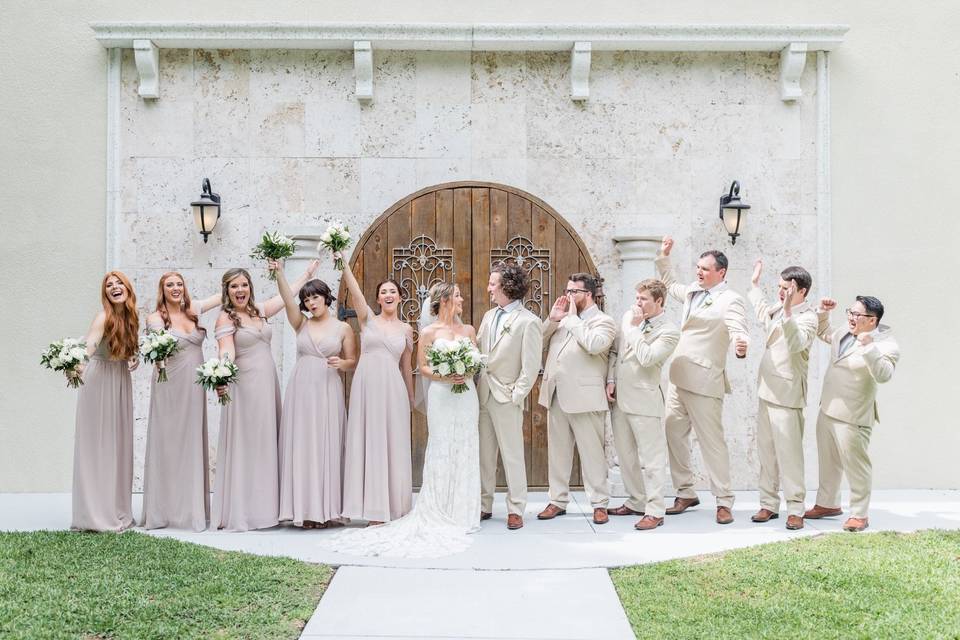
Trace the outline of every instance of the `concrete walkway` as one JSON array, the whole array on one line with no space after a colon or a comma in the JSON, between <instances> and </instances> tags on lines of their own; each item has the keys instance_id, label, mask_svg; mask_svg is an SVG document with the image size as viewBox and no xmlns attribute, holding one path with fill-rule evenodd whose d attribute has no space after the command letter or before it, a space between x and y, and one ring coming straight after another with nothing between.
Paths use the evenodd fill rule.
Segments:
<instances>
[{"instance_id":1,"label":"concrete walkway","mask_svg":"<svg viewBox=\"0 0 960 640\"><path fill-rule=\"evenodd\" d=\"M493 519L484 522L469 551L445 558L413 560L353 557L316 549L315 541L329 532L282 528L244 533L157 530L150 533L219 548L333 564L340 568L304 632L303 638L595 638L612 639L633 637L605 568L692 556L841 530L844 517L808 522L805 529L792 533L784 529L785 516L762 525L750 523L749 516L759 508L756 492L739 492L734 510L735 523L722 527L714 523L713 498L701 492L702 505L684 515L668 517L665 526L649 533L633 531L634 517L611 518L611 523L599 527L591 522L589 505L582 493L575 494L567 515L548 522L537 521L535 515L546 505L546 494L531 493L523 530L506 531L504 497L499 493ZM874 491L870 531L960 528L960 491ZM70 517L69 494L1 494L0 499L0 530L67 529ZM135 497L135 514L139 514L139 496Z\"/></svg>"}]
</instances>

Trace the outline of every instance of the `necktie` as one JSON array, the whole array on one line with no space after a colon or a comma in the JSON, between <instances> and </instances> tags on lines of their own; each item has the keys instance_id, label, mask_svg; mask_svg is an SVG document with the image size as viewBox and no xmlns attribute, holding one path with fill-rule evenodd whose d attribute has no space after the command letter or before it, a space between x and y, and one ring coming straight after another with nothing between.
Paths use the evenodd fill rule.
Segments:
<instances>
[{"instance_id":1,"label":"necktie","mask_svg":"<svg viewBox=\"0 0 960 640\"><path fill-rule=\"evenodd\" d=\"M496 312L493 326L493 330L491 336L491 346L495 343L499 335L499 327L501 319L505 312L502 307L498 307Z\"/></svg>"},{"instance_id":2,"label":"necktie","mask_svg":"<svg viewBox=\"0 0 960 640\"><path fill-rule=\"evenodd\" d=\"M838 354L839 356L843 356L848 349L852 346L855 341L855 336L849 332L841 341L841 342Z\"/></svg>"},{"instance_id":3,"label":"necktie","mask_svg":"<svg viewBox=\"0 0 960 640\"><path fill-rule=\"evenodd\" d=\"M690 314L698 308L706 297L707 293L706 291L701 289L694 293L691 300L686 317L689 317Z\"/></svg>"}]
</instances>

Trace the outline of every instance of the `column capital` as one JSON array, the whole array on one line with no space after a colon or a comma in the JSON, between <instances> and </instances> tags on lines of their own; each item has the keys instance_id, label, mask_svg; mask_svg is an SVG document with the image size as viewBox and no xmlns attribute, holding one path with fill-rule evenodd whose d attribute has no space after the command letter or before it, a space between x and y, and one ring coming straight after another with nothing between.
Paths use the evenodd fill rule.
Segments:
<instances>
[{"instance_id":1,"label":"column capital","mask_svg":"<svg viewBox=\"0 0 960 640\"><path fill-rule=\"evenodd\" d=\"M665 234L621 234L616 235L612 238L619 253L622 261L651 261L655 258Z\"/></svg>"}]
</instances>

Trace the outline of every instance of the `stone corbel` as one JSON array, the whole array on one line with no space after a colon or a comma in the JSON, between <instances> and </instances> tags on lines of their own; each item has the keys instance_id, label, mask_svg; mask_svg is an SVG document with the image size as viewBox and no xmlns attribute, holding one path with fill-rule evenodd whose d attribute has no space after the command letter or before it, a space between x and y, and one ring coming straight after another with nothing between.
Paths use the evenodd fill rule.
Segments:
<instances>
[{"instance_id":1,"label":"stone corbel","mask_svg":"<svg viewBox=\"0 0 960 640\"><path fill-rule=\"evenodd\" d=\"M571 54L570 67L571 89L571 99L575 101L583 101L589 99L589 78L591 62L591 56L592 46L590 42L575 42Z\"/></svg>"},{"instance_id":2,"label":"stone corbel","mask_svg":"<svg viewBox=\"0 0 960 640\"><path fill-rule=\"evenodd\" d=\"M356 100L369 101L373 99L373 70L372 49L370 41L354 41L354 66L356 85Z\"/></svg>"},{"instance_id":3,"label":"stone corbel","mask_svg":"<svg viewBox=\"0 0 960 640\"><path fill-rule=\"evenodd\" d=\"M783 101L794 101L799 99L802 94L800 79L806 63L807 43L792 42L781 50L780 61L780 75L781 97Z\"/></svg>"},{"instance_id":4,"label":"stone corbel","mask_svg":"<svg viewBox=\"0 0 960 640\"><path fill-rule=\"evenodd\" d=\"M133 46L136 66L140 81L138 92L143 99L159 99L159 48L150 40L133 40Z\"/></svg>"}]
</instances>

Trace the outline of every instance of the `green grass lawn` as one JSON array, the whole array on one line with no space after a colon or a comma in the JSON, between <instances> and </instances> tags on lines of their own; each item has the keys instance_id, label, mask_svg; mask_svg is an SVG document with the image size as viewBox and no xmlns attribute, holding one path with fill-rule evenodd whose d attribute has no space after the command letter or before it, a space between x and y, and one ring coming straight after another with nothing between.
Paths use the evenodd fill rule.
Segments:
<instances>
[{"instance_id":1,"label":"green grass lawn","mask_svg":"<svg viewBox=\"0 0 960 640\"><path fill-rule=\"evenodd\" d=\"M223 551L137 533L107 534L58 532L0 533L0 638L297 638L333 575L329 567L290 560Z\"/></svg>"},{"instance_id":2,"label":"green grass lawn","mask_svg":"<svg viewBox=\"0 0 960 640\"><path fill-rule=\"evenodd\" d=\"M918 533L834 534L739 550L716 555L613 570L611 575L637 638L900 638L960 638L960 531L927 531Z\"/></svg>"}]
</instances>

